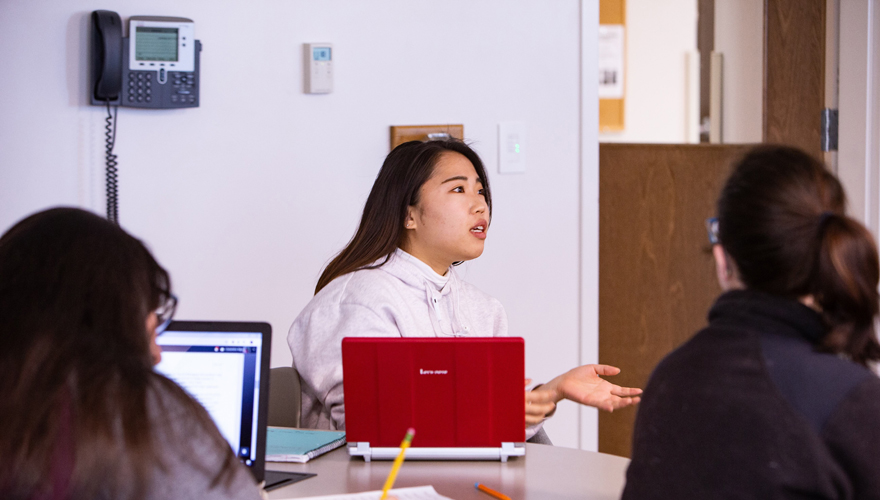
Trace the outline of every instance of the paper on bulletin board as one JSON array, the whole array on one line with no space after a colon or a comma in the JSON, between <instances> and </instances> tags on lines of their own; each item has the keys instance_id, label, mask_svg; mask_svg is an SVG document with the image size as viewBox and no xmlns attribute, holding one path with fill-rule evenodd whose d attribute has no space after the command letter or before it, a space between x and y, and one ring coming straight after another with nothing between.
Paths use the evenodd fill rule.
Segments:
<instances>
[{"instance_id":1,"label":"paper on bulletin board","mask_svg":"<svg viewBox=\"0 0 880 500\"><path fill-rule=\"evenodd\" d=\"M599 98L604 99L622 99L624 95L624 52L625 30L624 25L599 25L599 42L598 46L599 56Z\"/></svg>"}]
</instances>

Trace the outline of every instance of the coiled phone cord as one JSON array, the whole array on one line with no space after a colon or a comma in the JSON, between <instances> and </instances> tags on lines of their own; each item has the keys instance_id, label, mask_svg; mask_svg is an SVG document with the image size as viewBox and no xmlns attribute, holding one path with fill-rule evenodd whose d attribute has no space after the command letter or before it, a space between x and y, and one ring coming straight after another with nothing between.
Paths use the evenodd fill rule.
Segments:
<instances>
[{"instance_id":1,"label":"coiled phone cord","mask_svg":"<svg viewBox=\"0 0 880 500\"><path fill-rule=\"evenodd\" d=\"M117 163L117 155L113 154L113 150L115 143L116 126L118 111L118 106L114 106L115 113L111 115L110 103L107 99L107 116L105 120L105 141L106 187L106 201L107 219L112 222L118 225L118 186Z\"/></svg>"}]
</instances>

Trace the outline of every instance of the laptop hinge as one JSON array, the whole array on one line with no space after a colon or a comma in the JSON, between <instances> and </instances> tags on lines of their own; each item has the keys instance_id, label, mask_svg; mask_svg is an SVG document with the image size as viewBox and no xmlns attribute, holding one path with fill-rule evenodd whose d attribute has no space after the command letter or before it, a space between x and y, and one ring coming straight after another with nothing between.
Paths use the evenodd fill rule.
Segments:
<instances>
[{"instance_id":1,"label":"laptop hinge","mask_svg":"<svg viewBox=\"0 0 880 500\"><path fill-rule=\"evenodd\" d=\"M349 446L350 456L362 456L366 462L370 462L372 453L369 442L356 442L355 447ZM356 449L356 452L353 452L352 448Z\"/></svg>"}]
</instances>

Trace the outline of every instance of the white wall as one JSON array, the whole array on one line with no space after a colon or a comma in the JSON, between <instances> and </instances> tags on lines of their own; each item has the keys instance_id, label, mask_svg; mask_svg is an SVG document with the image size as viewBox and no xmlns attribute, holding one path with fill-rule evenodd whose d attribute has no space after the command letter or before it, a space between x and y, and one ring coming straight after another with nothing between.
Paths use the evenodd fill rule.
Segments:
<instances>
[{"instance_id":1,"label":"white wall","mask_svg":"<svg viewBox=\"0 0 880 500\"><path fill-rule=\"evenodd\" d=\"M698 9L696 0L627 0L625 131L600 133L601 142L668 143L687 143L687 80L686 53L697 50ZM762 141L763 65L763 0L715 0L715 51L723 54L722 117L723 143L749 143Z\"/></svg>"},{"instance_id":2,"label":"white wall","mask_svg":"<svg viewBox=\"0 0 880 500\"><path fill-rule=\"evenodd\" d=\"M684 143L687 139L687 121L686 54L697 49L697 0L626 0L625 122L625 130L621 132L608 132L600 134L600 142L663 143Z\"/></svg>"},{"instance_id":3,"label":"white wall","mask_svg":"<svg viewBox=\"0 0 880 500\"><path fill-rule=\"evenodd\" d=\"M715 52L723 54L722 113L722 143L758 143L762 141L763 87L763 24L764 0L715 0Z\"/></svg>"},{"instance_id":4,"label":"white wall","mask_svg":"<svg viewBox=\"0 0 880 500\"><path fill-rule=\"evenodd\" d=\"M0 110L0 229L32 212L52 205L78 205L103 213L103 109L86 105L88 14L95 8L117 10L124 19L132 15L188 16L196 21L196 37L203 42L200 109L153 111L120 108L116 151L120 164L120 218L122 226L144 240L170 272L180 301L178 319L266 320L273 325L272 366L289 364L291 357L285 341L288 326L310 298L321 268L351 237L373 180L388 149L389 125L460 123L490 169L496 212L484 257L462 268L465 278L501 300L508 310L512 334L527 338L527 374L541 381L581 362L579 348L597 344L595 326L580 337L581 260L580 147L581 37L587 52L595 51L595 26L580 30L580 1L492 1L413 2L404 0L194 1L47 1L6 0L0 6ZM301 43L328 41L335 44L335 92L329 95L302 94ZM525 174L502 176L496 172L497 122L522 119L528 126L528 169ZM576 447L580 436L595 444L595 426L579 432L578 408L565 403L546 427L557 444ZM584 172L597 177L597 155L584 156ZM597 199L589 199L582 210L597 222ZM597 297L598 281L584 283L588 296ZM585 0L592 13L597 1ZM591 99L584 109L596 110Z\"/></svg>"},{"instance_id":5,"label":"white wall","mask_svg":"<svg viewBox=\"0 0 880 500\"><path fill-rule=\"evenodd\" d=\"M877 44L880 39L880 0L847 0L840 3L839 106L839 135L838 174L847 192L850 214L862 221L872 232L876 238L880 233L880 51Z\"/></svg>"}]
</instances>

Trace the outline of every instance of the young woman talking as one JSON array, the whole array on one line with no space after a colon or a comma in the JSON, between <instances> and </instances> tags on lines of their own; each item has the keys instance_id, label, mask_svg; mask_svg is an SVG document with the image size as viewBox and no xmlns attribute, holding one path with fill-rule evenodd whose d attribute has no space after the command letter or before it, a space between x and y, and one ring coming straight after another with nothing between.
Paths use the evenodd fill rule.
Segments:
<instances>
[{"instance_id":1,"label":"young woman talking","mask_svg":"<svg viewBox=\"0 0 880 500\"><path fill-rule=\"evenodd\" d=\"M491 223L491 194L484 166L475 152L461 141L405 142L387 156L368 197L357 232L347 246L330 262L319 279L315 296L292 324L288 340L302 383L302 423L304 427L342 429L345 425L340 341L345 337L487 337L508 335L507 319L501 303L456 276L454 264L481 256ZM526 424L536 425L555 410L555 404L564 398L610 411L638 402L641 390L616 386L599 377L618 374L618 368L602 365L586 365L574 369L527 393Z\"/></svg>"}]
</instances>

